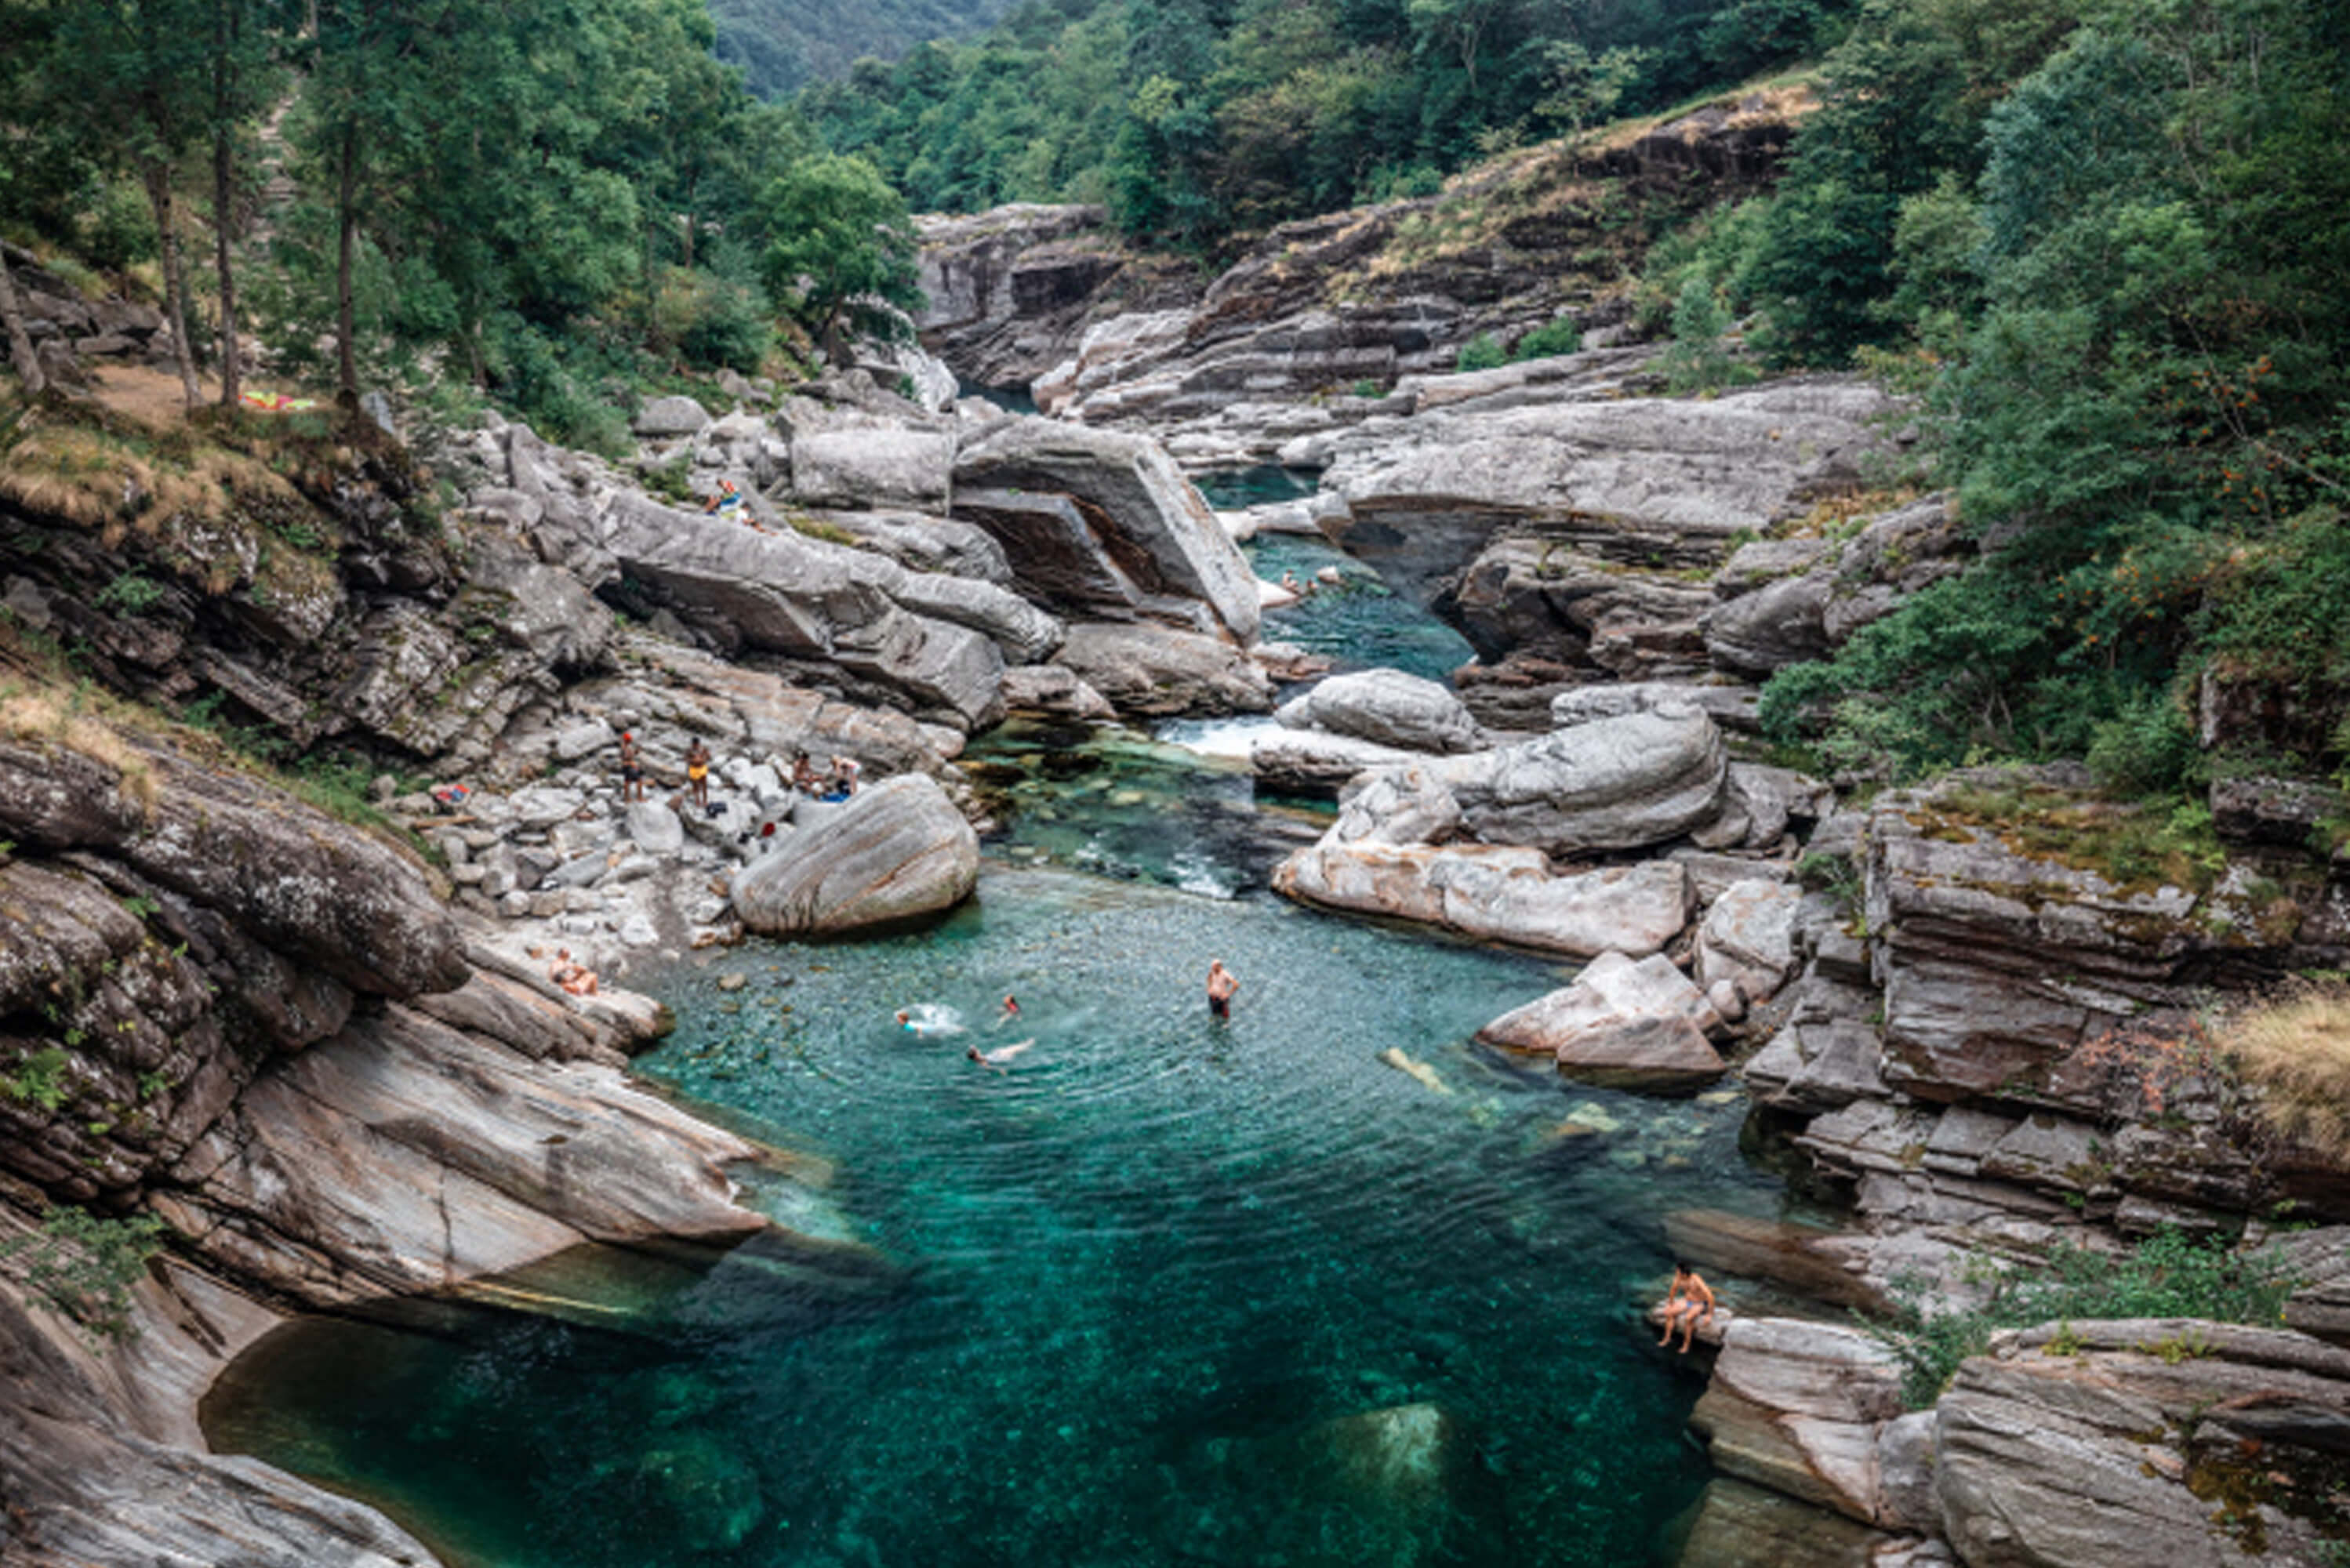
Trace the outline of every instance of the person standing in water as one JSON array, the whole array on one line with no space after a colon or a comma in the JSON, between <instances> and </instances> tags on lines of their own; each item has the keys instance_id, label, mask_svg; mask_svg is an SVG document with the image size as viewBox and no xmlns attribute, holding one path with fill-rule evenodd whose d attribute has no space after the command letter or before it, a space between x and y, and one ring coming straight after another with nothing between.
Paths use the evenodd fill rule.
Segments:
<instances>
[{"instance_id":1,"label":"person standing in water","mask_svg":"<svg viewBox=\"0 0 2350 1568\"><path fill-rule=\"evenodd\" d=\"M1238 979L1228 971L1220 960L1212 960L1206 982L1209 1004L1212 1017L1221 1020L1229 1020L1231 1002L1239 986Z\"/></svg>"}]
</instances>

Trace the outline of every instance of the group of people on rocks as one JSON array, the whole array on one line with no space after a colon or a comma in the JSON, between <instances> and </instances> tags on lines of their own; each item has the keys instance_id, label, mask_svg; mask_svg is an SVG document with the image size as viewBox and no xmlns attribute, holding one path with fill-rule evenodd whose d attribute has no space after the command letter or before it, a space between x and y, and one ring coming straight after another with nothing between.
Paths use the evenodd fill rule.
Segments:
<instances>
[{"instance_id":1,"label":"group of people on rocks","mask_svg":"<svg viewBox=\"0 0 2350 1568\"><path fill-rule=\"evenodd\" d=\"M861 764L846 753L835 753L827 771L819 774L807 753L796 752L788 780L794 788L808 797L828 803L843 802L853 796L860 787ZM629 803L646 801L649 773L633 732L623 731L619 737L619 758L623 800ZM685 790L696 809L712 812L709 791L713 755L699 735L690 742L685 756Z\"/></svg>"}]
</instances>

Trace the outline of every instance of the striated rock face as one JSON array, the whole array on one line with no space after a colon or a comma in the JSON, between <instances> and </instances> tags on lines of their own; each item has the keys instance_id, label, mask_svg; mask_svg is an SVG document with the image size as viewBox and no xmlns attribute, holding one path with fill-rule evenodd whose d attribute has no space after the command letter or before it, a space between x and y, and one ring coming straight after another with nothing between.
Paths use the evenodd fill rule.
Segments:
<instances>
[{"instance_id":1,"label":"striated rock face","mask_svg":"<svg viewBox=\"0 0 2350 1568\"><path fill-rule=\"evenodd\" d=\"M739 1206L727 1166L760 1158L758 1148L625 1083L616 1068L596 1063L545 1064L400 1006L353 1022L331 1041L280 1063L255 1082L172 1173L181 1188L155 1196L154 1208L205 1254L241 1275L317 1303L438 1289L480 1275L505 1272L587 1241L629 1241L669 1236L736 1237L765 1227L764 1218Z\"/></svg>"},{"instance_id":2,"label":"striated rock face","mask_svg":"<svg viewBox=\"0 0 2350 1568\"><path fill-rule=\"evenodd\" d=\"M1880 1446L1885 1430L1901 1416L1899 1364L1887 1347L1853 1327L1784 1319L1740 1317L1725 1330L1712 1380L1690 1421L1708 1439L1714 1465L1728 1473L1866 1522L1898 1528L1926 1528L1931 1521L1908 1517L1899 1502L1886 1496Z\"/></svg>"},{"instance_id":3,"label":"striated rock face","mask_svg":"<svg viewBox=\"0 0 2350 1568\"><path fill-rule=\"evenodd\" d=\"M1250 763L1262 784L1286 793L1336 797L1348 783L1367 770L1407 767L1421 759L1419 754L1347 735L1284 727L1258 735L1251 742Z\"/></svg>"},{"instance_id":4,"label":"striated rock face","mask_svg":"<svg viewBox=\"0 0 2350 1568\"><path fill-rule=\"evenodd\" d=\"M1439 682L1389 670L1374 670L1331 677L1277 710L1278 722L1294 729L1318 730L1406 752L1447 753L1474 751L1483 743L1482 732L1458 697Z\"/></svg>"},{"instance_id":5,"label":"striated rock face","mask_svg":"<svg viewBox=\"0 0 2350 1568\"><path fill-rule=\"evenodd\" d=\"M677 603L752 648L831 663L907 694L920 704L948 711L967 727L984 724L1000 713L1001 652L990 637L965 625L914 613L899 603L889 590L906 588L910 575L885 557L785 532L757 532L732 523L673 509L626 493L613 502L614 528L606 545L634 577L656 586ZM1009 635L1016 636L1025 607L1005 591L975 582L967 587L976 617L981 596L991 596Z\"/></svg>"},{"instance_id":6,"label":"striated rock face","mask_svg":"<svg viewBox=\"0 0 2350 1568\"><path fill-rule=\"evenodd\" d=\"M736 875L732 890L735 910L748 929L771 936L837 934L932 913L959 904L976 886L980 860L976 835L933 779L922 774L907 774L868 787L835 815Z\"/></svg>"},{"instance_id":7,"label":"striated rock face","mask_svg":"<svg viewBox=\"0 0 2350 1568\"><path fill-rule=\"evenodd\" d=\"M1721 1075L1724 1065L1706 1038L1723 1023L1700 992L1659 952L1636 961L1615 950L1595 958L1573 984L1506 1013L1478 1031L1479 1040L1509 1049L1553 1054L1564 1075L1607 1086L1638 1090L1690 1090Z\"/></svg>"},{"instance_id":8,"label":"striated rock face","mask_svg":"<svg viewBox=\"0 0 2350 1568\"><path fill-rule=\"evenodd\" d=\"M1260 613L1254 576L1204 501L1161 446L1149 439L1033 419L1013 419L989 427L965 441L955 461L954 482L958 490L1036 492L1066 495L1085 520L1092 546L1074 529L1014 528L986 507L971 507L963 514L996 535L1015 572L1025 579L1034 567L1042 583L1123 576L1142 596L1170 594L1204 602L1225 630L1243 643L1254 639Z\"/></svg>"},{"instance_id":9,"label":"striated rock face","mask_svg":"<svg viewBox=\"0 0 2350 1568\"><path fill-rule=\"evenodd\" d=\"M1528 535L1590 559L1635 566L1708 566L1721 558L1733 534L1765 529L1825 491L1858 485L1857 459L1879 441L1867 422L1890 407L1881 392L1856 381L1788 381L1700 402L1651 399L1541 404L1487 412L1440 409L1384 429L1335 439L1322 483L1346 499L1348 514L1324 520L1325 532L1422 604L1438 605L1459 593L1472 564L1496 535ZM1540 582L1541 556L1528 564Z\"/></svg>"},{"instance_id":10,"label":"striated rock face","mask_svg":"<svg viewBox=\"0 0 2350 1568\"><path fill-rule=\"evenodd\" d=\"M2151 1563L2203 1568L2320 1559L2319 1528L2337 1537L2350 1521L2339 1487L2350 1426L2350 1354L2286 1331L2163 1319L2072 1324L2061 1347L2058 1324L2002 1336L1989 1355L1966 1361L1935 1410L1936 1491L1945 1533L1970 1568L2012 1568L2058 1563L2072 1568L2133 1568Z\"/></svg>"}]
</instances>

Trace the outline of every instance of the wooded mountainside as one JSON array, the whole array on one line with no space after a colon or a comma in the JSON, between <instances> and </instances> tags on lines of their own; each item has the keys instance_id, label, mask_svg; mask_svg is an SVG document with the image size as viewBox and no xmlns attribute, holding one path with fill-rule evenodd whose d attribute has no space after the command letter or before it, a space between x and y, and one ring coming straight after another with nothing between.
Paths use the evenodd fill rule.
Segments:
<instances>
[{"instance_id":1,"label":"wooded mountainside","mask_svg":"<svg viewBox=\"0 0 2350 1568\"><path fill-rule=\"evenodd\" d=\"M960 37L995 23L1006 8L1003 0L710 0L718 58L743 70L747 88L761 99L780 99L811 82L841 78L861 59L895 59L925 41Z\"/></svg>"},{"instance_id":2,"label":"wooded mountainside","mask_svg":"<svg viewBox=\"0 0 2350 1568\"><path fill-rule=\"evenodd\" d=\"M559 438L610 446L634 389L683 369L755 371L776 344L776 327L827 338L877 297L912 300L911 239L902 205L866 164L825 154L790 111L758 102L712 54L712 22L697 0L0 0L0 229L90 275L150 271L174 327L191 404L201 368L224 370L224 402L235 402L238 334L259 332L281 372L326 376L345 391L404 380L424 394L496 396Z\"/></svg>"}]
</instances>

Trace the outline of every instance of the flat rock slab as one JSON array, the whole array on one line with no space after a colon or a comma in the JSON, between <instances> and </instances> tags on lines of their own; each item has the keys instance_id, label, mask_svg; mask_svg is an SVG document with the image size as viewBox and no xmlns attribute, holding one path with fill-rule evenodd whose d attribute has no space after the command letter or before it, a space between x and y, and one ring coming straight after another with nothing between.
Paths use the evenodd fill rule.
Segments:
<instances>
[{"instance_id":1,"label":"flat rock slab","mask_svg":"<svg viewBox=\"0 0 2350 1568\"><path fill-rule=\"evenodd\" d=\"M1298 851L1275 870L1273 885L1279 893L1320 906L1412 920L1530 949L1586 958L1612 950L1654 953L1684 929L1690 911L1689 880L1677 864L1655 862L1562 877L1553 875L1539 851L1504 846L1399 845L1374 841L1338 842L1335 829L1318 844Z\"/></svg>"},{"instance_id":2,"label":"flat rock slab","mask_svg":"<svg viewBox=\"0 0 2350 1568\"><path fill-rule=\"evenodd\" d=\"M1163 717L1187 713L1262 712L1272 708L1272 682L1242 649L1213 637L1159 626L1080 622L1070 627L1055 659L1124 713L1135 717Z\"/></svg>"},{"instance_id":3,"label":"flat rock slab","mask_svg":"<svg viewBox=\"0 0 2350 1568\"><path fill-rule=\"evenodd\" d=\"M1295 729L1318 730L1408 752L1453 753L1475 751L1484 743L1482 732L1457 695L1441 683L1393 670L1378 669L1331 677L1281 708L1276 715L1284 725Z\"/></svg>"}]
</instances>

